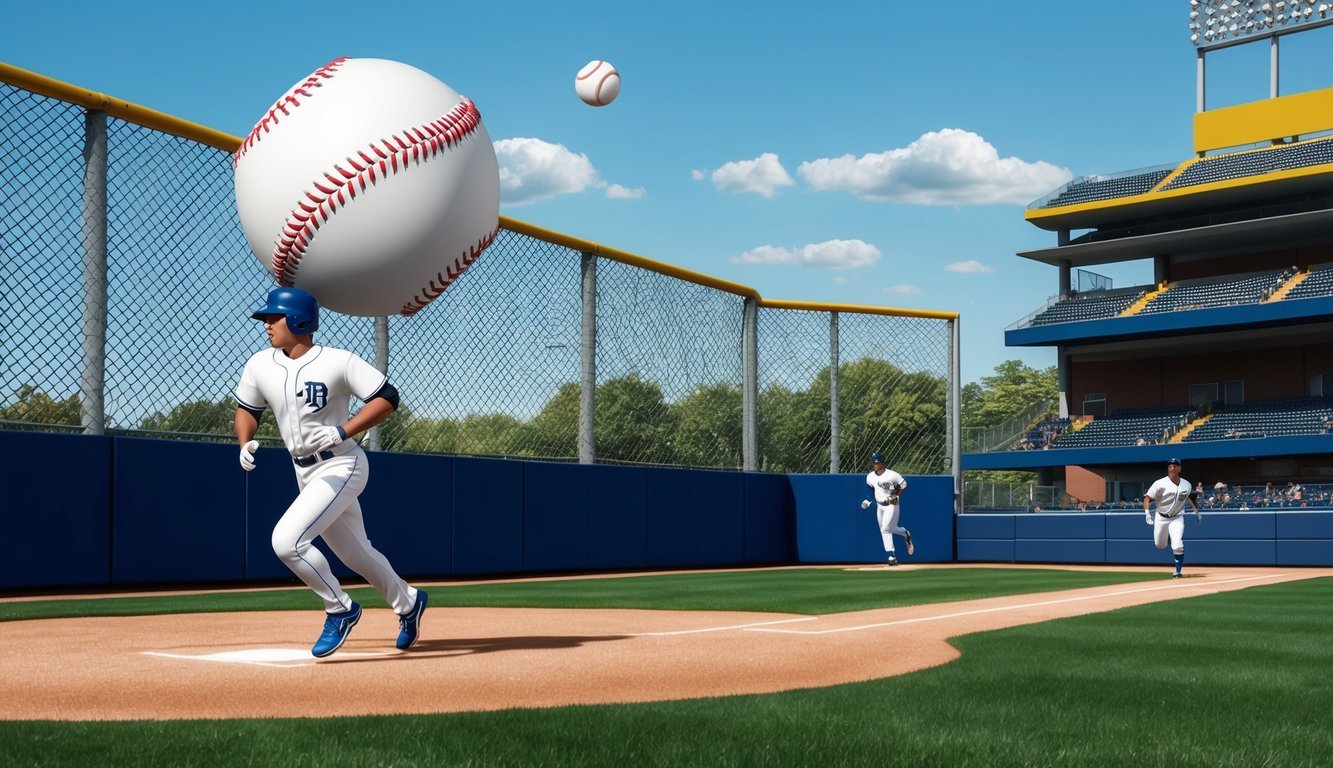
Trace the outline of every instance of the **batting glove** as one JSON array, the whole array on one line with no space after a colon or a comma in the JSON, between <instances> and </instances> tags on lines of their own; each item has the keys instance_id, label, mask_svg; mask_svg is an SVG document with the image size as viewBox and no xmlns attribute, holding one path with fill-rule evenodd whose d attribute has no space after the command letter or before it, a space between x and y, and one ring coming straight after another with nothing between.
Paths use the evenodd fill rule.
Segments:
<instances>
[{"instance_id":1,"label":"batting glove","mask_svg":"<svg viewBox=\"0 0 1333 768\"><path fill-rule=\"evenodd\" d=\"M319 428L313 435L313 452L317 453L328 449L341 443L345 439L346 434L341 426L332 426Z\"/></svg>"},{"instance_id":2,"label":"batting glove","mask_svg":"<svg viewBox=\"0 0 1333 768\"><path fill-rule=\"evenodd\" d=\"M1196 521L1201 523L1202 519L1201 511L1196 508L1195 511Z\"/></svg>"},{"instance_id":3,"label":"batting glove","mask_svg":"<svg viewBox=\"0 0 1333 768\"><path fill-rule=\"evenodd\" d=\"M1149 512L1145 512L1145 520L1146 524L1151 525L1153 524L1152 514Z\"/></svg>"},{"instance_id":4,"label":"batting glove","mask_svg":"<svg viewBox=\"0 0 1333 768\"><path fill-rule=\"evenodd\" d=\"M871 502L867 500L863 500L860 505L862 509L866 509L870 507L871 503Z\"/></svg>"},{"instance_id":5,"label":"batting glove","mask_svg":"<svg viewBox=\"0 0 1333 768\"><path fill-rule=\"evenodd\" d=\"M240 447L239 462L244 471L252 471L255 467L255 453L258 449L260 444L255 440L251 440Z\"/></svg>"}]
</instances>

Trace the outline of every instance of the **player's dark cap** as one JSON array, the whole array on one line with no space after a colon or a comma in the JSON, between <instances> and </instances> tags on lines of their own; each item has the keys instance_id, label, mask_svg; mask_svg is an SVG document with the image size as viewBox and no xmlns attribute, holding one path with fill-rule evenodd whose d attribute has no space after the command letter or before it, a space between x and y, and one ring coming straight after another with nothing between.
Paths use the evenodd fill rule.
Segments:
<instances>
[{"instance_id":1,"label":"player's dark cap","mask_svg":"<svg viewBox=\"0 0 1333 768\"><path fill-rule=\"evenodd\" d=\"M266 304L251 315L253 319L261 320L268 316L281 315L286 317L289 330L298 335L314 333L318 328L319 305L314 296L307 292L293 287L279 287L268 293Z\"/></svg>"},{"instance_id":2,"label":"player's dark cap","mask_svg":"<svg viewBox=\"0 0 1333 768\"><path fill-rule=\"evenodd\" d=\"M1181 461L1177 458L1172 457L1167 462L1167 466L1175 465L1176 466L1181 466Z\"/></svg>"},{"instance_id":3,"label":"player's dark cap","mask_svg":"<svg viewBox=\"0 0 1333 768\"><path fill-rule=\"evenodd\" d=\"M878 452L874 452L871 457L872 463L884 463L884 456Z\"/></svg>"}]
</instances>

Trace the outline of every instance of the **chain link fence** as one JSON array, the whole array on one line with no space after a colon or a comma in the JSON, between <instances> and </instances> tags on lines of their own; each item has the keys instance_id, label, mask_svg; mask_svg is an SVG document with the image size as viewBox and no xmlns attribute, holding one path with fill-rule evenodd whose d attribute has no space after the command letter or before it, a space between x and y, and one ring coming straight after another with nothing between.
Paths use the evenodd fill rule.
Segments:
<instances>
[{"instance_id":1,"label":"chain link fence","mask_svg":"<svg viewBox=\"0 0 1333 768\"><path fill-rule=\"evenodd\" d=\"M1031 483L976 481L966 481L963 487L963 509L968 512L985 511L1011 512L1016 511L1036 512L1049 511L1070 511L1077 508L1078 501L1056 486L1043 486Z\"/></svg>"},{"instance_id":2,"label":"chain link fence","mask_svg":"<svg viewBox=\"0 0 1333 768\"><path fill-rule=\"evenodd\" d=\"M796 472L860 471L878 449L900 473L952 474L956 445L955 317L906 317L875 311L776 308L716 280L566 238L535 236L505 225L486 253L436 301L414 317L368 318L322 313L318 342L351 350L386 369L404 401L372 438L381 450ZM0 428L101 432L202 440L231 440L235 381L246 358L267 344L262 327L247 316L274 284L247 247L235 213L231 159L226 150L20 87L0 82L0 318ZM273 446L281 443L267 413L258 436Z\"/></svg>"}]
</instances>

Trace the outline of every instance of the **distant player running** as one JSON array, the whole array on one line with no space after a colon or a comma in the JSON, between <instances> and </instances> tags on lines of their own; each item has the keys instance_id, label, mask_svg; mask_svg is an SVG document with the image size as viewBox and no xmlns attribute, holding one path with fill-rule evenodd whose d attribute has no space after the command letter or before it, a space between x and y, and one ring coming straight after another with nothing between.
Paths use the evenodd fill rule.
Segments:
<instances>
[{"instance_id":1,"label":"distant player running","mask_svg":"<svg viewBox=\"0 0 1333 768\"><path fill-rule=\"evenodd\" d=\"M1185 506L1187 501L1193 509L1197 522L1202 520L1201 513L1193 497L1193 490L1188 481L1181 478L1181 464L1179 459L1171 458L1168 462L1166 476L1154 482L1145 493L1143 503L1146 523L1154 526L1154 544L1160 550L1171 544L1175 564L1173 578L1181 578L1184 559L1184 546L1183 539ZM1156 502L1156 518L1150 511L1150 502Z\"/></svg>"},{"instance_id":2,"label":"distant player running","mask_svg":"<svg viewBox=\"0 0 1333 768\"><path fill-rule=\"evenodd\" d=\"M913 555L915 550L910 532L904 527L898 525L900 506L900 496L907 486L906 480L897 472L885 468L884 456L877 452L872 454L872 471L866 475L866 482L872 489L879 528L888 557L888 564L892 566L898 565L893 538L894 534L902 535L905 541L908 555ZM871 505L871 500L864 500L861 505L864 510Z\"/></svg>"},{"instance_id":3,"label":"distant player running","mask_svg":"<svg viewBox=\"0 0 1333 768\"><path fill-rule=\"evenodd\" d=\"M429 595L406 584L368 539L358 497L369 479L367 456L356 442L347 438L381 423L398 405L398 393L382 373L352 352L313 344L313 334L318 328L318 303L310 293L294 288L278 288L268 293L267 304L251 316L263 321L272 348L253 355L246 363L236 390L235 434L241 444L240 463L245 471L253 470L259 444L253 438L265 406L273 407L279 431L294 463L300 493L275 526L272 536L273 550L295 574L323 599L327 616L322 633L311 651L318 658L338 651L361 616L362 609L341 587L323 554L311 544L320 535L340 559L369 582L400 617L400 632L395 645L404 651L416 643ZM349 398L354 394L366 403L357 415L349 419Z\"/></svg>"}]
</instances>

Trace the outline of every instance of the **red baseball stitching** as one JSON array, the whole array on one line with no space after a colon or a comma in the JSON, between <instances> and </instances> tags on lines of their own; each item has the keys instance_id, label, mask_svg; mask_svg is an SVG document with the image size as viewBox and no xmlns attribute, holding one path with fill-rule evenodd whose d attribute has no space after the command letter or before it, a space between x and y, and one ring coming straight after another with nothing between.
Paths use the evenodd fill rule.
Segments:
<instances>
[{"instance_id":1,"label":"red baseball stitching","mask_svg":"<svg viewBox=\"0 0 1333 768\"><path fill-rule=\"evenodd\" d=\"M594 63L586 74L581 73L576 75L576 80L582 80L592 76L600 67L603 62L599 60Z\"/></svg>"},{"instance_id":2,"label":"red baseball stitching","mask_svg":"<svg viewBox=\"0 0 1333 768\"><path fill-rule=\"evenodd\" d=\"M323 174L324 179L314 181L310 190L287 217L272 255L272 270L280 285L292 286L301 261L322 224L327 222L336 211L380 179L406 170L409 164L425 162L473 135L481 124L480 114L471 100L463 96L458 105L436 121L395 134L355 153Z\"/></svg>"},{"instance_id":3,"label":"red baseball stitching","mask_svg":"<svg viewBox=\"0 0 1333 768\"><path fill-rule=\"evenodd\" d=\"M276 125L280 120L280 116L289 115L288 107L299 107L301 103L295 96L310 98L314 96L315 90L323 86L323 80L331 79L338 69L347 61L347 57L338 57L314 72L280 99L252 129L233 155L233 167L252 145L262 140L264 134L268 133L271 125Z\"/></svg>"},{"instance_id":4,"label":"red baseball stitching","mask_svg":"<svg viewBox=\"0 0 1333 768\"><path fill-rule=\"evenodd\" d=\"M479 240L442 272L428 282L413 299L402 307L399 314L409 317L419 311L443 293L445 289L467 269L491 243L498 234L499 230L498 224L496 229Z\"/></svg>"},{"instance_id":5,"label":"red baseball stitching","mask_svg":"<svg viewBox=\"0 0 1333 768\"><path fill-rule=\"evenodd\" d=\"M619 75L614 71L606 74L598 84L595 93L595 97L599 104L602 103L601 94L602 88L610 77Z\"/></svg>"}]
</instances>

